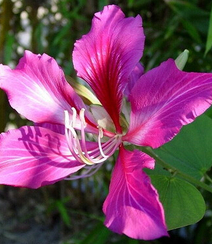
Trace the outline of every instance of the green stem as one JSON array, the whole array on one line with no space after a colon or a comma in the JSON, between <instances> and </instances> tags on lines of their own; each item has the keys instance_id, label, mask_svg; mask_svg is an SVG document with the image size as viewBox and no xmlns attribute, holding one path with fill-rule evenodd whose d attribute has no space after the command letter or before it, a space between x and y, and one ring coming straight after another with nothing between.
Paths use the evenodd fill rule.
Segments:
<instances>
[{"instance_id":1,"label":"green stem","mask_svg":"<svg viewBox=\"0 0 212 244\"><path fill-rule=\"evenodd\" d=\"M211 183L212 183L212 179L209 177L210 176L206 174L204 175L207 180Z\"/></svg>"},{"instance_id":2,"label":"green stem","mask_svg":"<svg viewBox=\"0 0 212 244\"><path fill-rule=\"evenodd\" d=\"M142 147L142 151L146 153L158 161L156 162L159 163L162 167L173 171L174 172L176 172L181 178L185 179L191 183L204 189L212 193L212 188L206 184L180 171L176 168L167 163L160 158L151 148L147 147L143 148Z\"/></svg>"}]
</instances>

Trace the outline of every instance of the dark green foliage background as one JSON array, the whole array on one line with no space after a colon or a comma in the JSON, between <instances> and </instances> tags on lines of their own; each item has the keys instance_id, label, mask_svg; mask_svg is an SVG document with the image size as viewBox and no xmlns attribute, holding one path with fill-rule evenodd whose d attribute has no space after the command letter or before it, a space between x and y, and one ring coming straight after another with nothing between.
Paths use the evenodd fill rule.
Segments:
<instances>
[{"instance_id":1,"label":"dark green foliage background","mask_svg":"<svg viewBox=\"0 0 212 244\"><path fill-rule=\"evenodd\" d=\"M122 1L96 0L17 0L0 0L0 63L7 64L14 68L26 48L35 53L46 53L56 59L67 75L75 77L75 71L73 70L71 53L73 49L74 42L89 31L93 14L102 9L105 4L118 4L128 17L141 14L146 37L144 54L141 61L147 71L170 57L175 59L185 48L189 50L189 58L185 71L212 72L212 51L208 49L206 53L206 42L209 48L212 36L207 39L208 35L212 2L207 0L174 1L170 0L126 0ZM93 243L97 244L110 243L127 243L131 244L140 243L178 243L207 244L212 243L212 225L211 214L207 215L199 224L169 232L171 237L149 242L134 240L112 233L103 226L103 215L101 207L108 190L110 175L110 170L100 170L96 176L76 182L62 182L37 190L18 189L10 187L2 186L0 190L1 197L5 199L9 210L14 213L14 208L23 210L23 200L26 210L32 207L33 211L25 219L15 213L13 218L18 217L20 222L35 218L35 222L47 226L51 229L53 225L60 225L58 243ZM24 119L20 118L18 114L10 108L4 93L0 90L0 131L4 131L8 124L18 127L27 123ZM208 208L211 208L211 194L203 192ZM30 199L34 199L34 206L30 205ZM28 37L22 34L28 31ZM34 216L40 216L38 222ZM12 201L11 192L15 197ZM41 211L35 206L41 206ZM211 116L210 110L206 113Z\"/></svg>"}]
</instances>

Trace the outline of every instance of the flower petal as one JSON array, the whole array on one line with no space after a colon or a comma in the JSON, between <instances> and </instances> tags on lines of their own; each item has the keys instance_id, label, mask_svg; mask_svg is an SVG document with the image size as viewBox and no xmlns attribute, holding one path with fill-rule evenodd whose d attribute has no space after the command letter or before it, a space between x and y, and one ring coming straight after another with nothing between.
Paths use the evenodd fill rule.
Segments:
<instances>
[{"instance_id":1,"label":"flower petal","mask_svg":"<svg viewBox=\"0 0 212 244\"><path fill-rule=\"evenodd\" d=\"M128 98L129 95L132 89L141 76L141 74L142 76L144 72L144 68L139 62L135 67L130 76L126 87L124 93L127 98Z\"/></svg>"},{"instance_id":2,"label":"flower petal","mask_svg":"<svg viewBox=\"0 0 212 244\"><path fill-rule=\"evenodd\" d=\"M65 126L61 124L45 123L34 123L35 126L37 126L45 128L55 132L58 133L65 135Z\"/></svg>"},{"instance_id":3,"label":"flower petal","mask_svg":"<svg viewBox=\"0 0 212 244\"><path fill-rule=\"evenodd\" d=\"M0 65L0 88L4 90L7 93L11 106L28 119L37 122L64 123L64 110L71 111L71 107L74 107L79 110L80 108L85 107L80 97L75 92L65 79L64 73L53 58L45 54L41 55L36 55L26 50L24 57L20 61L17 67L12 71L7 65Z\"/></svg>"},{"instance_id":4,"label":"flower petal","mask_svg":"<svg viewBox=\"0 0 212 244\"><path fill-rule=\"evenodd\" d=\"M25 126L18 129L9 131L0 135L0 184L4 184L9 185L22 187L37 188L45 185L52 184L66 177L84 167L85 165L78 162L70 154L65 137L61 134L59 134L45 128Z\"/></svg>"},{"instance_id":5,"label":"flower petal","mask_svg":"<svg viewBox=\"0 0 212 244\"><path fill-rule=\"evenodd\" d=\"M98 98L109 114L114 122L117 130L120 130L119 117L121 102L123 94L123 90L133 69L139 61L142 55L144 46L144 38L141 16L126 18L121 10L116 5L109 5L104 8L102 12L95 13L92 23L92 27L89 33L76 42L73 54L73 60L74 66L77 71L77 75L85 80L89 84L96 94Z\"/></svg>"},{"instance_id":6,"label":"flower petal","mask_svg":"<svg viewBox=\"0 0 212 244\"><path fill-rule=\"evenodd\" d=\"M148 72L141 77L132 90L130 97L132 111L131 116L128 134L122 139L135 144L145 146L158 147L169 141L178 133L182 126L192 122L195 118L203 113L212 104L212 74L208 73L191 73L180 71L176 66L174 60L169 59L168 61L164 62L158 67Z\"/></svg>"},{"instance_id":7,"label":"flower petal","mask_svg":"<svg viewBox=\"0 0 212 244\"><path fill-rule=\"evenodd\" d=\"M167 235L163 208L159 200L157 192L151 184L149 177L141 170L146 167L149 168L154 168L154 160L147 155L137 150L132 152L126 150L122 147L112 175L109 192L109 194L106 199L103 206L103 210L106 215L105 225L111 230L120 234L123 233L132 238L149 240L161 237Z\"/></svg>"}]
</instances>

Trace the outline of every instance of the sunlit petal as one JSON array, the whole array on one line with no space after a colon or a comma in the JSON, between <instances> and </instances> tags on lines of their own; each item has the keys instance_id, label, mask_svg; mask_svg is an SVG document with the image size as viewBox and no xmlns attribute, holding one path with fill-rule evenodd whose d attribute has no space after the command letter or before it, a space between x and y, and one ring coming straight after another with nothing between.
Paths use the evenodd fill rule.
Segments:
<instances>
[{"instance_id":1,"label":"sunlit petal","mask_svg":"<svg viewBox=\"0 0 212 244\"><path fill-rule=\"evenodd\" d=\"M95 13L92 23L92 27L89 33L83 36L80 40L75 43L75 47L73 53L73 60L74 66L77 71L78 76L82 78L89 83L92 88L114 122L118 131L121 131L119 120L119 116L124 88L132 71L142 56L144 45L144 37L141 16L126 18L121 10L116 5L109 5L104 8L102 12Z\"/></svg>"},{"instance_id":2,"label":"sunlit petal","mask_svg":"<svg viewBox=\"0 0 212 244\"><path fill-rule=\"evenodd\" d=\"M84 167L85 165L76 161L74 157L70 154L65 137L61 134L56 133L48 129L40 127L36 127L24 126L19 129L13 130L0 135L0 184L4 184L9 185L22 187L37 188L45 185L52 184L66 177Z\"/></svg>"},{"instance_id":3,"label":"sunlit petal","mask_svg":"<svg viewBox=\"0 0 212 244\"><path fill-rule=\"evenodd\" d=\"M129 131L123 139L135 144L145 146L157 147L169 141L178 133L182 126L192 122L195 118L204 112L212 104L212 74L208 73L191 73L180 71L176 66L174 60L170 59L168 61L164 62L158 67L141 76L141 77L134 87L130 95L131 106L132 110L131 114Z\"/></svg>"},{"instance_id":4,"label":"sunlit petal","mask_svg":"<svg viewBox=\"0 0 212 244\"><path fill-rule=\"evenodd\" d=\"M64 73L53 58L45 54L41 55L36 55L27 50L24 56L20 61L17 67L13 70L5 65L0 65L0 88L4 90L7 93L11 106L28 119L37 122L64 123L64 110L71 110L71 106L79 110L80 108L85 107L82 101L65 79Z\"/></svg>"},{"instance_id":5,"label":"sunlit petal","mask_svg":"<svg viewBox=\"0 0 212 244\"><path fill-rule=\"evenodd\" d=\"M124 233L125 234L132 238L148 240L158 238L167 234L165 223L164 211L159 199L157 192L151 184L149 177L141 170L144 168L154 168L154 160L147 155L137 150L132 152L126 150L122 147L113 172L108 195L104 203L103 210L106 216L105 225L111 230L120 234Z\"/></svg>"}]
</instances>

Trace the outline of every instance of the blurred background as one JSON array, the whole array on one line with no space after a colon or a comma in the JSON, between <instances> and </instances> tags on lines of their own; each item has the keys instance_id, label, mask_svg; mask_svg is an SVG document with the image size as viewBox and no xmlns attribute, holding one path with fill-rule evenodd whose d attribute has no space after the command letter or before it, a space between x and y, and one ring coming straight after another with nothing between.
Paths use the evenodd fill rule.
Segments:
<instances>
[{"instance_id":1,"label":"blurred background","mask_svg":"<svg viewBox=\"0 0 212 244\"><path fill-rule=\"evenodd\" d=\"M146 38L144 54L141 60L146 70L151 69L170 57L175 59L185 48L189 50L189 58L185 71L206 72L212 72L212 54L209 41L211 37L209 32L210 14L212 5L211 1L205 0L174 1L170 0L125 0L121 1L95 0L0 0L0 62L14 68L18 61L23 55L24 50L30 50L35 53L46 53L55 58L67 75L75 78L72 62L72 53L74 42L90 30L92 15L98 11L102 10L103 6L109 4L118 4L127 16L135 16L139 13L142 17ZM113 161L113 157L105 169L101 170L92 177L75 181L63 181L51 186L47 186L37 190L22 189L5 186L0 186L0 244L80 244L127 243L131 244L142 243L149 243L156 244L161 243L212 244L212 222L209 211L199 223L188 227L170 231L170 237L148 242L135 240L112 233L103 225L104 217L102 210L102 204L107 194ZM11 109L4 93L0 90L0 131L2 132L11 128L20 127L28 122ZM211 194L203 192L207 205L211 204Z\"/></svg>"}]
</instances>

